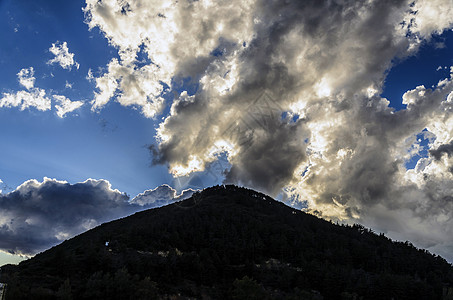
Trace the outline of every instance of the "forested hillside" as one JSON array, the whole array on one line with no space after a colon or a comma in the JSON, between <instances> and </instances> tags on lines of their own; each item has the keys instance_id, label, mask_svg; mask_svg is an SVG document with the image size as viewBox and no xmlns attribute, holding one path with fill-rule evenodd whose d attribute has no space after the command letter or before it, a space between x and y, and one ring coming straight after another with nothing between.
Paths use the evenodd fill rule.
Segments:
<instances>
[{"instance_id":1,"label":"forested hillside","mask_svg":"<svg viewBox=\"0 0 453 300\"><path fill-rule=\"evenodd\" d=\"M4 266L1 280L8 283L6 296L8 300L21 299L401 299L453 299L453 267L442 258L416 248L409 243L394 242L383 235L377 235L360 225L339 226L287 206L253 190L231 186L216 186L195 194L190 199L160 208L144 211L97 227L15 266Z\"/></svg>"}]
</instances>

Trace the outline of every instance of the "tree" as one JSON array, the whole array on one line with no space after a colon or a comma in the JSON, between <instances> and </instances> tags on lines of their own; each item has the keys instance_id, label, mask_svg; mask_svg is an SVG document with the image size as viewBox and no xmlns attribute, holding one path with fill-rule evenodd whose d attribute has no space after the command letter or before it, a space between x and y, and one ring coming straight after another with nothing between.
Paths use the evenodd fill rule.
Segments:
<instances>
[{"instance_id":1,"label":"tree","mask_svg":"<svg viewBox=\"0 0 453 300\"><path fill-rule=\"evenodd\" d=\"M268 298L266 293L262 286L258 284L254 279L245 276L241 279L236 279L233 283L232 298L236 300L262 300Z\"/></svg>"},{"instance_id":2,"label":"tree","mask_svg":"<svg viewBox=\"0 0 453 300\"><path fill-rule=\"evenodd\" d=\"M57 294L58 298L64 300L71 300L73 299L72 292L71 284L69 279L66 279L59 288Z\"/></svg>"}]
</instances>

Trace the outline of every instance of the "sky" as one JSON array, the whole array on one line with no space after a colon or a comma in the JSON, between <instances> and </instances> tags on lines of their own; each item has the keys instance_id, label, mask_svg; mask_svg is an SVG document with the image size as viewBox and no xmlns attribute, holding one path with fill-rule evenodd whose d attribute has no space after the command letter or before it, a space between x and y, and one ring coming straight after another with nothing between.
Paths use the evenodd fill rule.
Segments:
<instances>
[{"instance_id":1,"label":"sky","mask_svg":"<svg viewBox=\"0 0 453 300\"><path fill-rule=\"evenodd\" d=\"M97 225L135 212L187 198L196 190L218 184L231 183L262 191L288 204L327 219L348 223L361 223L394 239L410 242L453 261L453 0L382 0L352 1L341 0L267 1L192 1L98 0L74 1L40 0L0 1L0 266L29 257Z\"/></svg>"}]
</instances>

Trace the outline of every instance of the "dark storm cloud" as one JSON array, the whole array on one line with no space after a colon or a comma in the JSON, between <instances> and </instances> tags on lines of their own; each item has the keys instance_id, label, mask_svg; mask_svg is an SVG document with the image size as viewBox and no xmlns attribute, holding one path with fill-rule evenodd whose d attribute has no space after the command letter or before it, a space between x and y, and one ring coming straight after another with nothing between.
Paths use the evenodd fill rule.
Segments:
<instances>
[{"instance_id":1,"label":"dark storm cloud","mask_svg":"<svg viewBox=\"0 0 453 300\"><path fill-rule=\"evenodd\" d=\"M126 216L140 210L160 206L180 200L175 198L175 193L169 193L162 195L155 201L150 201L150 194L147 202L137 201L129 202L129 197L125 194L112 188L109 182L105 180L94 180L90 179L81 183L71 184L51 179L45 178L42 183L35 180L30 180L24 183L14 191L4 195L0 193L0 250L17 254L32 255L94 227L104 222ZM155 190L166 190L172 188L164 186ZM186 198L191 195L186 193L178 196Z\"/></svg>"},{"instance_id":2,"label":"dark storm cloud","mask_svg":"<svg viewBox=\"0 0 453 300\"><path fill-rule=\"evenodd\" d=\"M232 167L226 174L225 182L230 183L238 183L275 194L279 192L286 183L292 180L295 167L306 158L303 139L308 138L308 131L304 132L303 121L300 120L290 125L275 120L265 123L266 126L261 128L254 128L253 134L247 139L242 140L243 144L238 155L230 160ZM240 124L235 124L235 126L240 126Z\"/></svg>"},{"instance_id":3,"label":"dark storm cloud","mask_svg":"<svg viewBox=\"0 0 453 300\"><path fill-rule=\"evenodd\" d=\"M449 158L450 157L453 155L453 139L449 144L445 144L441 145L436 149L429 150L429 152L436 160L440 160L443 154L447 154Z\"/></svg>"},{"instance_id":4,"label":"dark storm cloud","mask_svg":"<svg viewBox=\"0 0 453 300\"><path fill-rule=\"evenodd\" d=\"M103 222L117 218L131 213L138 208L128 204L129 197L116 190L112 190L109 183L103 180L90 180L72 185L68 183L49 179L45 179L42 183L32 180L25 182L13 192L0 196L0 249L13 253L24 254L33 254L59 242L93 227Z\"/></svg>"},{"instance_id":5,"label":"dark storm cloud","mask_svg":"<svg viewBox=\"0 0 453 300\"><path fill-rule=\"evenodd\" d=\"M395 36L393 20L395 13L403 6L404 1L379 2L368 4L348 2L309 1L277 2L257 2L255 13L254 37L245 47L241 46L236 50L237 56L227 52L216 63L206 67L206 78L213 78L233 71L228 68L230 59L237 64L236 85L224 95L217 93L216 82L202 85L197 94L192 97L184 96L173 103L171 114L161 126L161 133L170 138L159 144L159 162L168 162L170 166L181 165L187 168L194 155L205 164L214 159L205 153L212 150L218 140L223 138L234 144L235 152L229 160L232 165L226 176L227 181L249 185L275 195L283 187L294 180L293 174L301 163L307 159L305 139L310 138L310 131L306 124L318 116L307 115L307 120L299 120L295 123L274 122L271 128L264 128L257 122L247 122L248 130L242 130L243 140L250 139L251 143L235 143L219 133L225 132L231 125L231 117L242 120L257 110L256 99L264 91L272 95L272 99L282 112L290 111L291 107L304 100L312 106L323 108L325 100L318 96L316 87L324 77L329 79L337 92L342 92L342 97L351 96L358 91L382 80L384 71L390 66L391 59L397 55L404 55L410 41ZM356 105L346 98L342 104L350 107ZM273 112L265 109L259 112L263 115Z\"/></svg>"}]
</instances>

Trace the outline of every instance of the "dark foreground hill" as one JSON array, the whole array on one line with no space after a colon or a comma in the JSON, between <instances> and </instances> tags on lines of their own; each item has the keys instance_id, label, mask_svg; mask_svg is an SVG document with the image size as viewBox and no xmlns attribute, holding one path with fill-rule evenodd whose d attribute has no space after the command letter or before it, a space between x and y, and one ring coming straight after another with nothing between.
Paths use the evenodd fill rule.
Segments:
<instances>
[{"instance_id":1,"label":"dark foreground hill","mask_svg":"<svg viewBox=\"0 0 453 300\"><path fill-rule=\"evenodd\" d=\"M339 226L286 206L258 192L233 186L209 188L187 200L160 208L140 212L126 218L107 223L78 236L15 266L3 266L2 281L8 282L6 299L243 299L453 299L453 267L440 257L414 247L409 243L393 242L384 236L375 234L361 226Z\"/></svg>"}]
</instances>

